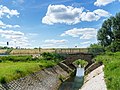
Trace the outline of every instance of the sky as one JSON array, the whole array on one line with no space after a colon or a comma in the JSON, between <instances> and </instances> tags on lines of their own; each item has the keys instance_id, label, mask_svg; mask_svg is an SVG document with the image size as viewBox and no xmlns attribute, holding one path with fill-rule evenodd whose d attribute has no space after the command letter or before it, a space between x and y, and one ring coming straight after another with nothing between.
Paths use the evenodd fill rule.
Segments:
<instances>
[{"instance_id":1,"label":"sky","mask_svg":"<svg viewBox=\"0 0 120 90\"><path fill-rule=\"evenodd\" d=\"M9 47L33 48L37 47L46 48L73 48L76 46L79 48L85 48L89 46L91 44L97 43L97 32L100 28L103 22L111 16L115 16L116 13L120 12L120 0L0 0L0 46L6 46L7 42L9 42Z\"/></svg>"}]
</instances>

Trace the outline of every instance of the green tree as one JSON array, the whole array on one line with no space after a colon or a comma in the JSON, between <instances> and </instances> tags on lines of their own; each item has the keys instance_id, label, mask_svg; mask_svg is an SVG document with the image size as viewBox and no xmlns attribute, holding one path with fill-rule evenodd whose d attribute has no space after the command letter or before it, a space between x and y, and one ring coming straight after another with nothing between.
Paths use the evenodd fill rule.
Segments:
<instances>
[{"instance_id":1,"label":"green tree","mask_svg":"<svg viewBox=\"0 0 120 90\"><path fill-rule=\"evenodd\" d=\"M95 56L99 54L106 52L105 51L104 47L99 44L91 44L89 48L88 47L88 52L94 55Z\"/></svg>"},{"instance_id":2,"label":"green tree","mask_svg":"<svg viewBox=\"0 0 120 90\"><path fill-rule=\"evenodd\" d=\"M99 30L97 36L97 38L101 46L106 47L110 47L108 48L113 50L111 51L120 51L120 13L117 13L115 17L111 17L103 22L102 26Z\"/></svg>"}]
</instances>

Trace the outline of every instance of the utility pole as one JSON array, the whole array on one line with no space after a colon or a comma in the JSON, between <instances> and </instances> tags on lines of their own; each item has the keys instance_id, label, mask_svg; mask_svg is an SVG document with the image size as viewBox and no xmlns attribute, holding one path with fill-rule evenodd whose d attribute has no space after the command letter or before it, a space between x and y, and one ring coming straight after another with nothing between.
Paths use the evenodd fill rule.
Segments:
<instances>
[{"instance_id":1,"label":"utility pole","mask_svg":"<svg viewBox=\"0 0 120 90\"><path fill-rule=\"evenodd\" d=\"M9 44L9 42L7 42L7 47Z\"/></svg>"}]
</instances>

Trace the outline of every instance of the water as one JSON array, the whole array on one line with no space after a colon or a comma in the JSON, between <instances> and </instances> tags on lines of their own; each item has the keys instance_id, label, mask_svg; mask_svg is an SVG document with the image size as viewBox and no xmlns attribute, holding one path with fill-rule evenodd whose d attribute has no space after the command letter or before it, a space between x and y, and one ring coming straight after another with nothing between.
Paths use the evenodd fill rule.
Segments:
<instances>
[{"instance_id":1,"label":"water","mask_svg":"<svg viewBox=\"0 0 120 90\"><path fill-rule=\"evenodd\" d=\"M78 90L82 87L84 79L84 68L77 68L76 73L76 75L72 77L69 78L69 79L62 83L59 89L60 90Z\"/></svg>"},{"instance_id":2,"label":"water","mask_svg":"<svg viewBox=\"0 0 120 90\"><path fill-rule=\"evenodd\" d=\"M0 55L1 56L7 56L9 55L1 54Z\"/></svg>"}]
</instances>

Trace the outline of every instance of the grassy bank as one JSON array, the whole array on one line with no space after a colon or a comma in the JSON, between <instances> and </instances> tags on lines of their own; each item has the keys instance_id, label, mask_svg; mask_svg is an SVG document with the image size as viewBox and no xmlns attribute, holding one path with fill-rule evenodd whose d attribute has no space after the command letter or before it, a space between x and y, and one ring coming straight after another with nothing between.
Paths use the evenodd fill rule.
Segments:
<instances>
[{"instance_id":1,"label":"grassy bank","mask_svg":"<svg viewBox=\"0 0 120 90\"><path fill-rule=\"evenodd\" d=\"M60 61L63 59L61 58L57 58L61 56L58 55L49 53L49 55L47 55L48 53L47 54L45 53L40 57L34 58L31 56L8 56L0 57L0 83L4 83L9 82L13 80L17 79L21 77L23 77L27 75L38 71L44 68L46 68L51 67L55 65Z\"/></svg>"},{"instance_id":2,"label":"grassy bank","mask_svg":"<svg viewBox=\"0 0 120 90\"><path fill-rule=\"evenodd\" d=\"M104 67L105 81L106 79L107 89L110 90L120 90L120 52L115 52L117 53L107 53L103 55L100 55L95 58L97 62L102 62L103 63L105 67Z\"/></svg>"}]
</instances>

